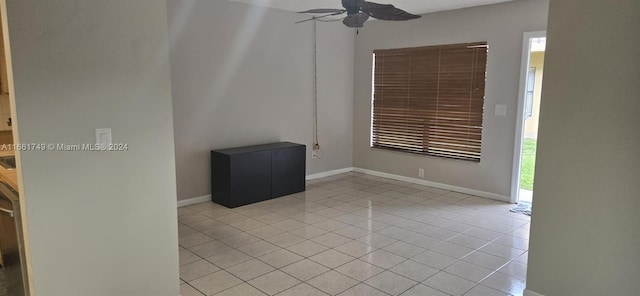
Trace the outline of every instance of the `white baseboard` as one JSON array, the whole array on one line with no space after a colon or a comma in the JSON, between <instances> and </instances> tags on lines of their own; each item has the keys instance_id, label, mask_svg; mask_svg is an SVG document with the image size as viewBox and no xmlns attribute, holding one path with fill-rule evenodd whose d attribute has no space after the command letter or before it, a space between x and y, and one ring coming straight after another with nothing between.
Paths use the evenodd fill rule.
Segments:
<instances>
[{"instance_id":1,"label":"white baseboard","mask_svg":"<svg viewBox=\"0 0 640 296\"><path fill-rule=\"evenodd\" d=\"M353 168L353 171L380 177L423 185L437 188L452 191L468 194L491 199L506 202L510 202L509 196L501 195L493 193L487 192L456 186L440 183L433 182L425 180L397 175L360 168Z\"/></svg>"},{"instance_id":2,"label":"white baseboard","mask_svg":"<svg viewBox=\"0 0 640 296\"><path fill-rule=\"evenodd\" d=\"M178 208L200 203L208 201L211 201L212 196L210 194L202 196L187 199L179 200L177 202L177 206Z\"/></svg>"},{"instance_id":3,"label":"white baseboard","mask_svg":"<svg viewBox=\"0 0 640 296\"><path fill-rule=\"evenodd\" d=\"M538 293L528 289L525 289L523 295L524 296L545 296L545 295Z\"/></svg>"},{"instance_id":4,"label":"white baseboard","mask_svg":"<svg viewBox=\"0 0 640 296\"><path fill-rule=\"evenodd\" d=\"M473 195L505 202L509 202L510 198L507 196L456 186L419 179L381 172L359 168L350 167L346 168L328 171L305 176L307 180L312 180L350 172L357 172L380 177L401 181L413 183L437 188L452 191ZM208 201L211 201L211 194L203 196L180 200L176 203L178 207L183 207ZM531 294L527 296L545 296L540 294Z\"/></svg>"},{"instance_id":5,"label":"white baseboard","mask_svg":"<svg viewBox=\"0 0 640 296\"><path fill-rule=\"evenodd\" d=\"M306 180L310 180L322 178L331 176L345 173L352 172L354 168L352 167L347 167L349 168L345 168L334 170L318 173L306 176Z\"/></svg>"}]
</instances>

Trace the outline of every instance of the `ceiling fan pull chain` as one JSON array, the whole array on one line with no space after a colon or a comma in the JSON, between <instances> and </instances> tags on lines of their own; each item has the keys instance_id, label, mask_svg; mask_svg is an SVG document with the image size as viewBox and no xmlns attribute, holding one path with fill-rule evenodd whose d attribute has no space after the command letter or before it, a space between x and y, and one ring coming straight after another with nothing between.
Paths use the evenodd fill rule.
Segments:
<instances>
[{"instance_id":1,"label":"ceiling fan pull chain","mask_svg":"<svg viewBox=\"0 0 640 296\"><path fill-rule=\"evenodd\" d=\"M318 138L318 73L317 69L318 65L317 54L317 19L313 19L313 37L314 41L313 46L314 71L314 131L314 143L313 150L320 150L320 147Z\"/></svg>"}]
</instances>

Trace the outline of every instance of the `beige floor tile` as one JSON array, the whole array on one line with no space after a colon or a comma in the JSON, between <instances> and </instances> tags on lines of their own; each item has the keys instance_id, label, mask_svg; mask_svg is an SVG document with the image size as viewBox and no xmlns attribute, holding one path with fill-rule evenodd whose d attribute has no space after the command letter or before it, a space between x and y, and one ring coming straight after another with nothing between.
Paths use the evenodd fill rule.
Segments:
<instances>
[{"instance_id":1,"label":"beige floor tile","mask_svg":"<svg viewBox=\"0 0 640 296\"><path fill-rule=\"evenodd\" d=\"M365 296L363 295L370 296L389 296L389 294L383 292L365 284L359 284L337 295L340 296Z\"/></svg>"},{"instance_id":2,"label":"beige floor tile","mask_svg":"<svg viewBox=\"0 0 640 296\"><path fill-rule=\"evenodd\" d=\"M248 231L262 227L268 225L264 223L254 219L248 218L245 217L245 219L241 221L230 223L228 224L231 226L239 229L244 231Z\"/></svg>"},{"instance_id":3,"label":"beige floor tile","mask_svg":"<svg viewBox=\"0 0 640 296\"><path fill-rule=\"evenodd\" d=\"M225 270L244 281L248 281L257 277L265 274L270 272L274 270L274 268L263 262L256 259L253 259L228 268Z\"/></svg>"},{"instance_id":4,"label":"beige floor tile","mask_svg":"<svg viewBox=\"0 0 640 296\"><path fill-rule=\"evenodd\" d=\"M209 257L205 258L208 261L222 268L227 268L241 263L252 259L253 258L237 250L233 249L234 250L228 250L217 253Z\"/></svg>"},{"instance_id":5,"label":"beige floor tile","mask_svg":"<svg viewBox=\"0 0 640 296\"><path fill-rule=\"evenodd\" d=\"M251 244L238 248L238 250L247 254L251 256L256 257L262 256L272 252L274 252L280 249L281 248L277 246L268 242L261 240Z\"/></svg>"},{"instance_id":6,"label":"beige floor tile","mask_svg":"<svg viewBox=\"0 0 640 296\"><path fill-rule=\"evenodd\" d=\"M330 294L327 294L315 288L314 287L304 283L303 283L277 294L276 296L327 296Z\"/></svg>"},{"instance_id":7,"label":"beige floor tile","mask_svg":"<svg viewBox=\"0 0 640 296\"><path fill-rule=\"evenodd\" d=\"M184 248L180 247L179 250L179 261L180 265L182 265L194 262L200 260L201 258Z\"/></svg>"},{"instance_id":8,"label":"beige floor tile","mask_svg":"<svg viewBox=\"0 0 640 296\"><path fill-rule=\"evenodd\" d=\"M299 279L299 280L306 281L310 279L326 272L330 270L330 269L315 262L305 259L292 264L280 269L284 272Z\"/></svg>"},{"instance_id":9,"label":"beige floor tile","mask_svg":"<svg viewBox=\"0 0 640 296\"><path fill-rule=\"evenodd\" d=\"M321 222L315 223L314 226L329 231L331 231L346 227L348 224L336 220L330 219L328 219Z\"/></svg>"},{"instance_id":10,"label":"beige floor tile","mask_svg":"<svg viewBox=\"0 0 640 296\"><path fill-rule=\"evenodd\" d=\"M329 271L310 280L307 283L324 292L330 295L336 295L358 284L358 281L344 275L335 271Z\"/></svg>"},{"instance_id":11,"label":"beige floor tile","mask_svg":"<svg viewBox=\"0 0 640 296\"><path fill-rule=\"evenodd\" d=\"M474 227L469 230L465 231L464 234L472 236L478 238L490 241L492 241L498 238L503 235L499 232L486 229L482 228Z\"/></svg>"},{"instance_id":12,"label":"beige floor tile","mask_svg":"<svg viewBox=\"0 0 640 296\"><path fill-rule=\"evenodd\" d=\"M285 232L272 237L265 238L265 241L267 241L273 244L283 248L305 241L306 239L288 232Z\"/></svg>"},{"instance_id":13,"label":"beige floor tile","mask_svg":"<svg viewBox=\"0 0 640 296\"><path fill-rule=\"evenodd\" d=\"M474 282L467 280L445 272L439 272L439 273L431 277L422 283L428 286L436 289L451 295L458 296L462 295L475 286Z\"/></svg>"},{"instance_id":14,"label":"beige floor tile","mask_svg":"<svg viewBox=\"0 0 640 296\"><path fill-rule=\"evenodd\" d=\"M415 286L418 282L411 280L396 274L388 271L385 271L365 281L366 284L392 295L399 295L404 292Z\"/></svg>"},{"instance_id":15,"label":"beige floor tile","mask_svg":"<svg viewBox=\"0 0 640 296\"><path fill-rule=\"evenodd\" d=\"M327 247L312 241L308 240L307 240L300 243L287 247L287 250L291 251L295 253L304 257L309 257L319 253L327 250L329 248Z\"/></svg>"},{"instance_id":16,"label":"beige floor tile","mask_svg":"<svg viewBox=\"0 0 640 296\"><path fill-rule=\"evenodd\" d=\"M189 284L197 289L207 295L212 295L233 287L242 283L242 280L225 271L221 270L212 274L202 277L193 281L189 282Z\"/></svg>"},{"instance_id":17,"label":"beige floor tile","mask_svg":"<svg viewBox=\"0 0 640 296\"><path fill-rule=\"evenodd\" d=\"M205 296L201 292L191 286L187 284L181 284L180 287L180 296Z\"/></svg>"},{"instance_id":18,"label":"beige floor tile","mask_svg":"<svg viewBox=\"0 0 640 296\"><path fill-rule=\"evenodd\" d=\"M494 273L481 282L482 285L510 294L517 295L521 295L525 287L525 280L513 277L500 273Z\"/></svg>"},{"instance_id":19,"label":"beige floor tile","mask_svg":"<svg viewBox=\"0 0 640 296\"><path fill-rule=\"evenodd\" d=\"M264 292L269 295L274 295L290 288L299 284L300 281L292 277L281 271L277 270L247 282L251 285Z\"/></svg>"},{"instance_id":20,"label":"beige floor tile","mask_svg":"<svg viewBox=\"0 0 640 296\"><path fill-rule=\"evenodd\" d=\"M179 238L179 245L183 247L188 248L196 246L213 240L214 239L202 233L198 232L197 233L193 233Z\"/></svg>"},{"instance_id":21,"label":"beige floor tile","mask_svg":"<svg viewBox=\"0 0 640 296\"><path fill-rule=\"evenodd\" d=\"M526 280L527 269L527 265L514 261L504 266L504 267L498 270L498 272L517 278L524 280Z\"/></svg>"},{"instance_id":22,"label":"beige floor tile","mask_svg":"<svg viewBox=\"0 0 640 296\"><path fill-rule=\"evenodd\" d=\"M485 286L479 285L478 285L463 295L466 296L510 296L510 294L509 294L492 289Z\"/></svg>"},{"instance_id":23,"label":"beige floor tile","mask_svg":"<svg viewBox=\"0 0 640 296\"><path fill-rule=\"evenodd\" d=\"M380 268L369 263L361 260L354 260L339 267L334 270L352 278L360 281L364 281L384 271L384 269Z\"/></svg>"},{"instance_id":24,"label":"beige floor tile","mask_svg":"<svg viewBox=\"0 0 640 296\"><path fill-rule=\"evenodd\" d=\"M417 234L406 238L402 241L424 248L429 248L443 242L442 240L431 237L421 234Z\"/></svg>"},{"instance_id":25,"label":"beige floor tile","mask_svg":"<svg viewBox=\"0 0 640 296\"><path fill-rule=\"evenodd\" d=\"M273 224L271 225L281 229L282 229L286 231L293 231L293 230L308 226L308 224L295 220L291 219L287 219Z\"/></svg>"},{"instance_id":26,"label":"beige floor tile","mask_svg":"<svg viewBox=\"0 0 640 296\"><path fill-rule=\"evenodd\" d=\"M353 225L354 224L367 220L367 219L361 216L350 214L344 214L346 215L339 216L335 218L332 219L334 219L341 222ZM345 205L339 207L343 210L345 210Z\"/></svg>"},{"instance_id":27,"label":"beige floor tile","mask_svg":"<svg viewBox=\"0 0 640 296\"><path fill-rule=\"evenodd\" d=\"M429 248L430 250L452 257L459 259L464 257L474 251L474 249L469 248L448 242L443 242Z\"/></svg>"},{"instance_id":28,"label":"beige floor tile","mask_svg":"<svg viewBox=\"0 0 640 296\"><path fill-rule=\"evenodd\" d=\"M232 235L237 234L242 232L242 230L240 230L231 226L226 225L220 226L206 229L201 232L215 239L219 240Z\"/></svg>"},{"instance_id":29,"label":"beige floor tile","mask_svg":"<svg viewBox=\"0 0 640 296\"><path fill-rule=\"evenodd\" d=\"M230 251L232 248L220 242L216 241L211 241L203 244L199 244L199 245L188 248L188 250L197 255L203 258L209 257L221 252Z\"/></svg>"},{"instance_id":30,"label":"beige floor tile","mask_svg":"<svg viewBox=\"0 0 640 296\"><path fill-rule=\"evenodd\" d=\"M255 229L247 231L247 233L256 237L263 239L269 238L284 233L285 231L279 228L269 225L267 225L262 227Z\"/></svg>"},{"instance_id":31,"label":"beige floor tile","mask_svg":"<svg viewBox=\"0 0 640 296\"><path fill-rule=\"evenodd\" d=\"M258 241L261 239L257 237L249 234L245 232L241 232L243 233L239 233L232 235L228 236L220 240L220 242L235 248L241 247Z\"/></svg>"},{"instance_id":32,"label":"beige floor tile","mask_svg":"<svg viewBox=\"0 0 640 296\"><path fill-rule=\"evenodd\" d=\"M468 255L461 260L472 263L489 269L496 270L508 263L509 259L504 258L479 251L477 251Z\"/></svg>"},{"instance_id":33,"label":"beige floor tile","mask_svg":"<svg viewBox=\"0 0 640 296\"><path fill-rule=\"evenodd\" d=\"M457 261L457 259L446 255L431 251L426 251L410 259L422 264L438 269L443 269Z\"/></svg>"},{"instance_id":34,"label":"beige floor tile","mask_svg":"<svg viewBox=\"0 0 640 296\"><path fill-rule=\"evenodd\" d=\"M407 260L391 268L390 271L408 278L418 282L424 281L431 276L437 273L439 270L413 261L411 260Z\"/></svg>"},{"instance_id":35,"label":"beige floor tile","mask_svg":"<svg viewBox=\"0 0 640 296\"><path fill-rule=\"evenodd\" d=\"M458 261L443 270L449 273L466 279L477 283L481 281L494 272L494 270L488 269L474 264L468 263L464 261Z\"/></svg>"},{"instance_id":36,"label":"beige floor tile","mask_svg":"<svg viewBox=\"0 0 640 296\"><path fill-rule=\"evenodd\" d=\"M258 259L276 268L281 268L288 265L292 264L305 258L303 257L284 249L282 249L260 257Z\"/></svg>"},{"instance_id":37,"label":"beige floor tile","mask_svg":"<svg viewBox=\"0 0 640 296\"><path fill-rule=\"evenodd\" d=\"M426 249L401 241L397 242L383 248L385 250L397 255L401 256L405 258L410 258L415 256L427 250Z\"/></svg>"},{"instance_id":38,"label":"beige floor tile","mask_svg":"<svg viewBox=\"0 0 640 296\"><path fill-rule=\"evenodd\" d=\"M386 228L385 228L377 232L376 233L390 237L399 240L401 240L415 234L414 232L401 228L395 226L391 226Z\"/></svg>"},{"instance_id":39,"label":"beige floor tile","mask_svg":"<svg viewBox=\"0 0 640 296\"><path fill-rule=\"evenodd\" d=\"M244 283L214 295L215 296L265 296L268 295L251 286L245 283ZM185 295L180 295L183 296Z\"/></svg>"},{"instance_id":40,"label":"beige floor tile","mask_svg":"<svg viewBox=\"0 0 640 296\"><path fill-rule=\"evenodd\" d=\"M448 296L450 295L445 293L424 285L420 284L415 286L401 294L399 295L404 296Z\"/></svg>"},{"instance_id":41,"label":"beige floor tile","mask_svg":"<svg viewBox=\"0 0 640 296\"><path fill-rule=\"evenodd\" d=\"M317 237L311 240L322 245L332 248L342 245L352 240L352 239L343 236L330 232Z\"/></svg>"},{"instance_id":42,"label":"beige floor tile","mask_svg":"<svg viewBox=\"0 0 640 296\"><path fill-rule=\"evenodd\" d=\"M353 239L357 239L362 237L368 234L370 234L370 232L364 229L353 226L348 226L334 231L333 232L342 236Z\"/></svg>"},{"instance_id":43,"label":"beige floor tile","mask_svg":"<svg viewBox=\"0 0 640 296\"><path fill-rule=\"evenodd\" d=\"M339 252L332 249L320 253L308 258L311 260L322 265L332 269L354 260L355 258Z\"/></svg>"},{"instance_id":44,"label":"beige floor tile","mask_svg":"<svg viewBox=\"0 0 640 296\"><path fill-rule=\"evenodd\" d=\"M352 225L372 232L379 231L386 228L391 226L391 225L381 222L376 221L369 219L360 222Z\"/></svg>"},{"instance_id":45,"label":"beige floor tile","mask_svg":"<svg viewBox=\"0 0 640 296\"><path fill-rule=\"evenodd\" d=\"M447 241L461 246L462 246L473 249L477 249L482 247L488 244L490 241L474 237L469 235L463 234L458 234Z\"/></svg>"},{"instance_id":46,"label":"beige floor tile","mask_svg":"<svg viewBox=\"0 0 640 296\"><path fill-rule=\"evenodd\" d=\"M220 268L212 264L205 260L202 259L197 261L180 266L180 278L185 281L188 282L220 270Z\"/></svg>"},{"instance_id":47,"label":"beige floor tile","mask_svg":"<svg viewBox=\"0 0 640 296\"><path fill-rule=\"evenodd\" d=\"M276 213L271 212L269 213L264 215L258 216L255 217L255 219L264 223L269 224L273 224L288 219L287 217Z\"/></svg>"},{"instance_id":48,"label":"beige floor tile","mask_svg":"<svg viewBox=\"0 0 640 296\"><path fill-rule=\"evenodd\" d=\"M398 241L396 239L376 233L372 233L374 234L367 235L361 238L357 239L357 241L359 241L369 245L375 248L382 248L387 246Z\"/></svg>"},{"instance_id":49,"label":"beige floor tile","mask_svg":"<svg viewBox=\"0 0 640 296\"><path fill-rule=\"evenodd\" d=\"M521 294L525 284L530 218L507 212L513 205L425 186L352 172L306 182L308 191L237 208L230 209L208 202L178 209L181 275L181 293L185 296L200 295L245 296L270 295L291 296L342 295L375 296L400 294L405 296L454 295L496 295ZM310 282L323 287L326 292L311 286Z\"/></svg>"},{"instance_id":50,"label":"beige floor tile","mask_svg":"<svg viewBox=\"0 0 640 296\"><path fill-rule=\"evenodd\" d=\"M511 260L516 258L523 254L526 250L522 250L513 248L495 243L492 243L478 250L483 252Z\"/></svg>"},{"instance_id":51,"label":"beige floor tile","mask_svg":"<svg viewBox=\"0 0 640 296\"><path fill-rule=\"evenodd\" d=\"M525 251L528 250L529 244L529 240L524 238L514 236L510 235L505 235L494 241L494 242L498 244L504 245L509 247Z\"/></svg>"},{"instance_id":52,"label":"beige floor tile","mask_svg":"<svg viewBox=\"0 0 640 296\"><path fill-rule=\"evenodd\" d=\"M384 250L377 250L373 252L363 256L360 259L365 261L369 263L385 269L388 269L404 261L404 258Z\"/></svg>"},{"instance_id":53,"label":"beige floor tile","mask_svg":"<svg viewBox=\"0 0 640 296\"><path fill-rule=\"evenodd\" d=\"M343 215L347 213L344 212L336 209L331 208L327 208L316 212L314 213L323 216L327 218L335 218Z\"/></svg>"},{"instance_id":54,"label":"beige floor tile","mask_svg":"<svg viewBox=\"0 0 640 296\"><path fill-rule=\"evenodd\" d=\"M290 231L291 233L307 239L312 239L319 236L327 233L328 231L318 227L312 226L306 226Z\"/></svg>"},{"instance_id":55,"label":"beige floor tile","mask_svg":"<svg viewBox=\"0 0 640 296\"><path fill-rule=\"evenodd\" d=\"M376 249L375 248L371 246L358 241L354 240L334 248L336 250L351 256L356 257L360 257L372 252Z\"/></svg>"}]
</instances>

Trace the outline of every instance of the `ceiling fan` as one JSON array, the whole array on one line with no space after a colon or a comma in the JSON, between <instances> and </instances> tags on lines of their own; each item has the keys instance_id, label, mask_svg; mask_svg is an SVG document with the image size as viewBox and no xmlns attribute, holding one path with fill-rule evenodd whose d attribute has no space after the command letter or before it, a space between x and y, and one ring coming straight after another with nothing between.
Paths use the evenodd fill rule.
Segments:
<instances>
[{"instance_id":1,"label":"ceiling fan","mask_svg":"<svg viewBox=\"0 0 640 296\"><path fill-rule=\"evenodd\" d=\"M390 4L381 4L360 0L342 0L343 9L313 9L299 12L299 13L318 14L325 14L321 16L315 16L309 19L298 22L298 23L307 21L316 20L322 18L339 15L347 13L347 16L343 19L343 23L348 27L357 28L361 28L370 17L381 20L394 21L403 21L420 18L422 16L409 13Z\"/></svg>"}]
</instances>

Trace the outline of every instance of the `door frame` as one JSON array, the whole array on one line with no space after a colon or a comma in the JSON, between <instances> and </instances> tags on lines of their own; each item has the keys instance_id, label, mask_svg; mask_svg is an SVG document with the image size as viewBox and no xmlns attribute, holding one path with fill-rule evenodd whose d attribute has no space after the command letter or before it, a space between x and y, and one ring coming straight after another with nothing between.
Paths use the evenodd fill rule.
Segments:
<instances>
[{"instance_id":1,"label":"door frame","mask_svg":"<svg viewBox=\"0 0 640 296\"><path fill-rule=\"evenodd\" d=\"M530 61L531 39L534 38L546 37L546 31L535 31L531 32L525 32L523 35L521 64L518 99L517 108L516 127L514 141L514 147L513 162L511 186L510 203L517 203L519 199L519 193L520 177L522 150L522 145L524 130L524 113L527 81L528 75L528 70L530 66Z\"/></svg>"}]
</instances>

